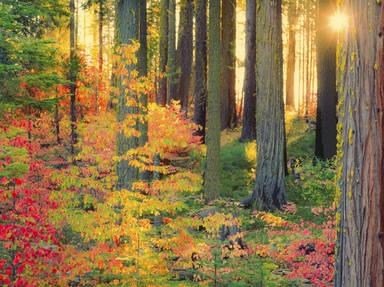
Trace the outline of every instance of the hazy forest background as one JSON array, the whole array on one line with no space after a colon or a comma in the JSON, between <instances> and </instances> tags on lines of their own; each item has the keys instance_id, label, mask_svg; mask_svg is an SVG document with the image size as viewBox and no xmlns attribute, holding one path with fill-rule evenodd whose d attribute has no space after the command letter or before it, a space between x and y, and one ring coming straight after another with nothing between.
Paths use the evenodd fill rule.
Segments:
<instances>
[{"instance_id":1,"label":"hazy forest background","mask_svg":"<svg viewBox=\"0 0 384 287\"><path fill-rule=\"evenodd\" d=\"M384 2L378 0L0 0L0 285L8 287L162 286L267 287L384 287Z\"/></svg>"}]
</instances>

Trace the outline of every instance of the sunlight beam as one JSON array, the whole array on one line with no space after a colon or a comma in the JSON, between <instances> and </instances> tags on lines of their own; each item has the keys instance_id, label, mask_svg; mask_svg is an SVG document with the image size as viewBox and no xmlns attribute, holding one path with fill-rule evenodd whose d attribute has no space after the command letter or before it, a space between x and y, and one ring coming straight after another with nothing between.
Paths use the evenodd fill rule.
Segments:
<instances>
[{"instance_id":1,"label":"sunlight beam","mask_svg":"<svg viewBox=\"0 0 384 287\"><path fill-rule=\"evenodd\" d=\"M341 11L336 11L330 18L330 22L329 24L331 28L335 31L340 32L344 30L348 27L348 16L344 13Z\"/></svg>"}]
</instances>

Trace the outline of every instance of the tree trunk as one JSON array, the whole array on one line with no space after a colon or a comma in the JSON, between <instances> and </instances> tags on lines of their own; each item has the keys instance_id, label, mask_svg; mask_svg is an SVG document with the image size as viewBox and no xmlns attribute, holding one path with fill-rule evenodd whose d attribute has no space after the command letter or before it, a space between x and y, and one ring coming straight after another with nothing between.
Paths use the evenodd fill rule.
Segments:
<instances>
[{"instance_id":1,"label":"tree trunk","mask_svg":"<svg viewBox=\"0 0 384 287\"><path fill-rule=\"evenodd\" d=\"M138 53L138 71L140 77L148 77L148 64L147 53L148 49L147 40L147 0L140 0L139 13L139 37L140 47ZM148 113L148 95L145 93L141 94L139 99L140 103L139 113L141 114L141 118L138 122L138 130L140 133L138 146L142 147L146 145L148 141L148 121L147 117ZM141 171L139 176L141 181L149 181L149 171Z\"/></svg>"},{"instance_id":2,"label":"tree trunk","mask_svg":"<svg viewBox=\"0 0 384 287\"><path fill-rule=\"evenodd\" d=\"M138 35L139 31L138 27L139 23L138 19L140 10L139 5L139 1L123 0L119 0L117 4L117 9L116 13L117 19L117 35L118 45L125 47L140 39ZM126 75L122 75L119 80L120 93L118 101L117 112L117 119L119 123L123 124L127 117L131 116L136 117L138 111L136 105L129 105L127 100L129 97L137 101L138 97L129 90L128 83L128 79ZM129 161L125 159L121 159L117 165L117 189L125 189L129 190L132 188L132 184L138 179L138 169L129 165ZM118 156L124 156L128 151L138 147L138 137L126 136L123 129L120 129L117 138L117 142ZM128 73L136 69L135 65L127 65L126 70L127 68Z\"/></svg>"},{"instance_id":3,"label":"tree trunk","mask_svg":"<svg viewBox=\"0 0 384 287\"><path fill-rule=\"evenodd\" d=\"M306 103L305 100L305 19L303 15L303 21L301 29L302 40L301 59L301 74L300 76L301 88L300 92L301 104L302 109L305 111L305 107ZM303 3L303 11L305 11L305 7ZM302 111L301 109L299 112L299 114L300 116Z\"/></svg>"},{"instance_id":4,"label":"tree trunk","mask_svg":"<svg viewBox=\"0 0 384 287\"><path fill-rule=\"evenodd\" d=\"M220 184L220 125L221 121L220 116L221 99L220 94L220 76L221 56L219 51L221 46L220 33L220 0L210 0L209 4L208 49L208 87L207 110L207 125L206 142L207 148L206 165L204 187L205 193L205 197L207 201L213 200L219 196Z\"/></svg>"},{"instance_id":5,"label":"tree trunk","mask_svg":"<svg viewBox=\"0 0 384 287\"><path fill-rule=\"evenodd\" d=\"M221 94L222 98L221 103L221 129L232 128L237 124L236 105L235 80L236 80L236 50L235 52L236 44L236 0L227 0L222 2L222 76L222 83L221 85L222 89Z\"/></svg>"},{"instance_id":6,"label":"tree trunk","mask_svg":"<svg viewBox=\"0 0 384 287\"><path fill-rule=\"evenodd\" d=\"M195 58L195 71L194 94L194 121L199 127L197 133L198 135L203 136L203 141L205 136L206 116L206 107L207 85L207 0L196 0L196 20L195 33L196 37Z\"/></svg>"},{"instance_id":7,"label":"tree trunk","mask_svg":"<svg viewBox=\"0 0 384 287\"><path fill-rule=\"evenodd\" d=\"M181 100L177 92L177 82L176 59L176 0L169 0L168 17L168 45L167 68L167 100L169 104L173 100Z\"/></svg>"},{"instance_id":8,"label":"tree trunk","mask_svg":"<svg viewBox=\"0 0 384 287\"><path fill-rule=\"evenodd\" d=\"M281 208L286 202L284 179L285 179L284 155L285 147L284 109L283 94L283 69L282 46L282 25L281 0L261 0L257 9L256 24L257 29L256 38L256 90L257 104L256 109L257 153L256 176L256 183L252 198L254 203L254 207L266 210L272 210L276 208Z\"/></svg>"},{"instance_id":9,"label":"tree trunk","mask_svg":"<svg viewBox=\"0 0 384 287\"><path fill-rule=\"evenodd\" d=\"M244 91L244 111L242 132L241 137L241 141L251 141L256 139L256 120L255 116L256 110L256 85L255 81L256 77L255 73L256 55L256 1L252 0L247 0L246 15L246 56L244 86L243 93Z\"/></svg>"},{"instance_id":10,"label":"tree trunk","mask_svg":"<svg viewBox=\"0 0 384 287\"><path fill-rule=\"evenodd\" d=\"M339 203L340 221L338 244L337 269L335 281L335 287L384 287L384 180L384 93L383 22L380 30L380 4L375 0L346 0L342 11L349 11L349 29L345 32L344 44L340 51L339 74L339 135L338 149L339 167L338 177L340 198Z\"/></svg>"},{"instance_id":11,"label":"tree trunk","mask_svg":"<svg viewBox=\"0 0 384 287\"><path fill-rule=\"evenodd\" d=\"M160 59L159 59L161 78L160 77L159 91L156 101L158 105L165 106L167 101L167 81L166 72L168 52L168 14L169 0L161 0L160 3L160 41L159 39L160 45L159 49Z\"/></svg>"},{"instance_id":12,"label":"tree trunk","mask_svg":"<svg viewBox=\"0 0 384 287\"><path fill-rule=\"evenodd\" d=\"M180 74L178 81L178 94L181 101L181 109L187 114L189 103L189 98L190 86L192 75L192 68L193 46L193 0L182 0L180 6L180 15L178 44L177 57L177 70Z\"/></svg>"},{"instance_id":13,"label":"tree trunk","mask_svg":"<svg viewBox=\"0 0 384 287\"><path fill-rule=\"evenodd\" d=\"M306 86L305 93L305 117L309 116L310 101L309 92L309 86L310 88L309 81L309 74L310 68L309 70L310 62L310 43L311 39L310 30L310 6L311 2L307 1L306 6L306 14L305 18L306 24L305 31L306 29L306 58L305 67L306 71L305 76L306 74L305 81Z\"/></svg>"},{"instance_id":14,"label":"tree trunk","mask_svg":"<svg viewBox=\"0 0 384 287\"><path fill-rule=\"evenodd\" d=\"M75 146L77 143L77 122L76 101L76 92L77 88L76 84L77 78L77 68L78 70L77 64L76 45L75 41L76 37L75 16L76 11L75 10L75 0L70 0L69 4L70 10L70 69L69 73L70 89L70 108L71 130L71 141L70 139L71 147L71 154L75 154Z\"/></svg>"},{"instance_id":15,"label":"tree trunk","mask_svg":"<svg viewBox=\"0 0 384 287\"><path fill-rule=\"evenodd\" d=\"M99 83L102 82L103 78L103 49L104 43L103 39L104 19L104 0L100 0L99 2L98 21L98 41L99 39L98 48L98 70L96 90L96 93L95 110L97 114L99 111L99 98L100 94L99 87Z\"/></svg>"},{"instance_id":16,"label":"tree trunk","mask_svg":"<svg viewBox=\"0 0 384 287\"><path fill-rule=\"evenodd\" d=\"M315 155L320 158L325 159L329 159L336 155L336 129L337 119L336 112L337 100L336 77L336 59L337 33L330 31L328 23L319 19L325 18L332 14L335 8L333 2L329 0L319 0L319 12L318 31L317 35L318 39L317 43L318 47L318 86L317 109L316 134L316 142Z\"/></svg>"},{"instance_id":17,"label":"tree trunk","mask_svg":"<svg viewBox=\"0 0 384 287\"><path fill-rule=\"evenodd\" d=\"M286 87L286 107L294 111L295 107L295 75L296 53L296 36L297 14L297 5L296 0L290 0L288 8L288 23L289 27L288 42L287 70Z\"/></svg>"}]
</instances>

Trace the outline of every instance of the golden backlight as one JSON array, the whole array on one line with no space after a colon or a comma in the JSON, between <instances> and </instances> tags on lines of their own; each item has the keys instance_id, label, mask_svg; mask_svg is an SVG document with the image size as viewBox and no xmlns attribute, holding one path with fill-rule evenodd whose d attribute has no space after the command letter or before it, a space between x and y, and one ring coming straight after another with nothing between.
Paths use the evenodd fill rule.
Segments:
<instances>
[{"instance_id":1,"label":"golden backlight","mask_svg":"<svg viewBox=\"0 0 384 287\"><path fill-rule=\"evenodd\" d=\"M330 18L330 27L334 30L338 32L342 31L346 29L348 25L348 16L344 13L340 11L336 11Z\"/></svg>"}]
</instances>

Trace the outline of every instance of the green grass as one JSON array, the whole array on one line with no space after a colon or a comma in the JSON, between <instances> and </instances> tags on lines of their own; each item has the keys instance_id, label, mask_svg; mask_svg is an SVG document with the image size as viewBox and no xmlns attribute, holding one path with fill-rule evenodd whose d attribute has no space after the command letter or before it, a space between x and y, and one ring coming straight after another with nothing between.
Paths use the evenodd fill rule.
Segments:
<instances>
[{"instance_id":1,"label":"green grass","mask_svg":"<svg viewBox=\"0 0 384 287\"><path fill-rule=\"evenodd\" d=\"M288 118L286 127L287 137L287 149L288 159L297 158L301 158L308 159L313 158L314 154L315 142L315 130L307 130L308 126L303 119L297 118Z\"/></svg>"},{"instance_id":2,"label":"green grass","mask_svg":"<svg viewBox=\"0 0 384 287\"><path fill-rule=\"evenodd\" d=\"M329 205L333 202L335 185L334 182L334 171L333 162L323 162L313 165L315 138L315 131L312 129L308 130L308 126L303 119L288 115L286 128L287 132L287 145L288 159L299 159L303 162L296 170L300 178L289 175L286 183L288 199L300 205L307 206ZM255 176L255 165L256 149L255 144L239 142L240 130L224 131L222 135L221 162L221 196L225 198L231 198L236 200L240 200L246 197L252 192Z\"/></svg>"},{"instance_id":3,"label":"green grass","mask_svg":"<svg viewBox=\"0 0 384 287\"><path fill-rule=\"evenodd\" d=\"M247 196L253 188L254 168L255 164L252 159L247 157L247 144L241 143L237 140L234 141L223 146L221 150L221 185L222 183L221 194L222 197L228 197L239 200Z\"/></svg>"}]
</instances>

